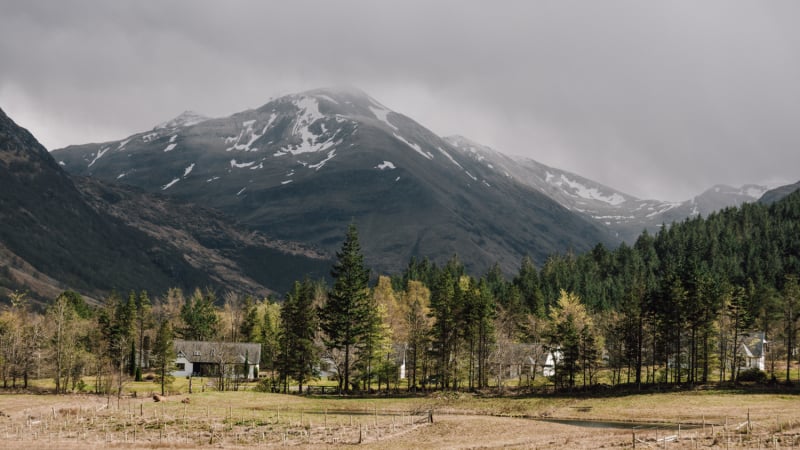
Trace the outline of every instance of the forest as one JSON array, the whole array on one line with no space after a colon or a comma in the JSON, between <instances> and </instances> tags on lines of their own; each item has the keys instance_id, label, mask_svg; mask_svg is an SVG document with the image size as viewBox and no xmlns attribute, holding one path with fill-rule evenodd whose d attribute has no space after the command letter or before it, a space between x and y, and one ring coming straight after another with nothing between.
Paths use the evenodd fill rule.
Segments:
<instances>
[{"instance_id":1,"label":"forest","mask_svg":"<svg viewBox=\"0 0 800 450\"><path fill-rule=\"evenodd\" d=\"M229 292L171 290L151 299L147 291L109 294L99 306L88 305L76 292L65 291L41 310L32 307L24 292L15 291L0 314L0 370L3 388L27 388L30 379L53 379L56 393L86 391L121 394L124 383L151 374L164 385L169 383L174 339L261 343L259 386L272 391L300 390L324 375L335 381L339 393L400 390L477 390L509 384L521 387L544 386L576 392L598 386L688 385L750 381L790 384L798 379L797 331L800 314L800 191L770 205L754 203L662 227L655 235L644 231L633 244L611 249L598 245L587 254L553 254L539 268L528 258L522 259L518 272L508 279L497 266L481 276L467 273L456 255L441 267L425 259L412 259L401 274L376 275L365 265L355 224L350 225L331 272L333 284L318 280L298 280L284 297L257 299ZM746 353L742 343L760 332L766 337L764 370L744 369ZM541 371L550 360L553 372L545 377Z\"/></svg>"}]
</instances>

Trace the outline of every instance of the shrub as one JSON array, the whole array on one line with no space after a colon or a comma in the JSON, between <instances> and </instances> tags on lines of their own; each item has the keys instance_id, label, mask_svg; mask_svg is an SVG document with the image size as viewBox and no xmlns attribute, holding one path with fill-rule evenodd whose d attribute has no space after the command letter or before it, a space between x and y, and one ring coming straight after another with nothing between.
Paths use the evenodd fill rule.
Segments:
<instances>
[{"instance_id":1,"label":"shrub","mask_svg":"<svg viewBox=\"0 0 800 450\"><path fill-rule=\"evenodd\" d=\"M267 393L272 392L276 392L276 383L272 380L268 378L261 378L257 383L253 389L254 391Z\"/></svg>"},{"instance_id":2,"label":"shrub","mask_svg":"<svg viewBox=\"0 0 800 450\"><path fill-rule=\"evenodd\" d=\"M757 368L751 368L740 372L737 378L737 381L744 382L750 382L763 383L767 381L767 376L765 372L760 370Z\"/></svg>"}]
</instances>

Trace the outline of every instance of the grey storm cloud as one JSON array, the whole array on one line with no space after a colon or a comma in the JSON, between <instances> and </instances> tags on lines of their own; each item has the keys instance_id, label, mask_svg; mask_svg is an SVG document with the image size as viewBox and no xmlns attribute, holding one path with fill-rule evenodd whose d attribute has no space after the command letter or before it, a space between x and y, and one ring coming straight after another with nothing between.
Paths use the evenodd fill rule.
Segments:
<instances>
[{"instance_id":1,"label":"grey storm cloud","mask_svg":"<svg viewBox=\"0 0 800 450\"><path fill-rule=\"evenodd\" d=\"M341 84L358 86L391 108L412 117L439 134L462 134L507 153L522 155L579 174L640 197L675 200L687 199L714 184L774 183L800 180L800 26L800 3L792 1L515 1L304 1L282 2L244 1L9 1L0 4L0 107L49 147L122 138L190 109L216 117L265 104L271 96Z\"/></svg>"}]
</instances>

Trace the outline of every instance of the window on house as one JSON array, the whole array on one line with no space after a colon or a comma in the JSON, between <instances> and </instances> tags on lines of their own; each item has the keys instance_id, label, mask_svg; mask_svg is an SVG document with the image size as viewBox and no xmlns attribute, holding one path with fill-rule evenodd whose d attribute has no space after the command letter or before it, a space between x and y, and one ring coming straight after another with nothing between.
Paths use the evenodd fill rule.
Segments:
<instances>
[{"instance_id":1,"label":"window on house","mask_svg":"<svg viewBox=\"0 0 800 450\"><path fill-rule=\"evenodd\" d=\"M180 371L184 371L185 369L185 363L176 363L177 370Z\"/></svg>"}]
</instances>

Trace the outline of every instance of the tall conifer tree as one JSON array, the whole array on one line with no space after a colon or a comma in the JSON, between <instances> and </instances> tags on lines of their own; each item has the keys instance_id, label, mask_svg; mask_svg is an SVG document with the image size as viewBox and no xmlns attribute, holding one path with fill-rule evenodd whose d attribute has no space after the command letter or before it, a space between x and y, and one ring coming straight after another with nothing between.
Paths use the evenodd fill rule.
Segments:
<instances>
[{"instance_id":1,"label":"tall conifer tree","mask_svg":"<svg viewBox=\"0 0 800 450\"><path fill-rule=\"evenodd\" d=\"M321 326L327 337L326 346L344 351L344 361L343 374L340 374L340 389L347 393L350 389L350 377L351 351L362 339L367 330L369 314L369 294L368 290L369 270L365 267L359 243L356 225L350 224L342 249L336 254L337 260L331 271L331 275L334 279L334 285L329 293L328 300L321 311Z\"/></svg>"}]
</instances>

